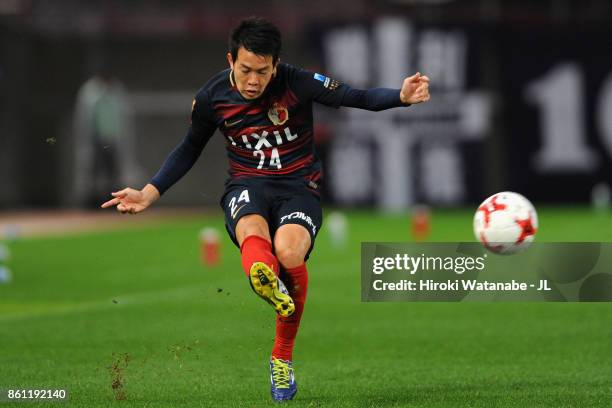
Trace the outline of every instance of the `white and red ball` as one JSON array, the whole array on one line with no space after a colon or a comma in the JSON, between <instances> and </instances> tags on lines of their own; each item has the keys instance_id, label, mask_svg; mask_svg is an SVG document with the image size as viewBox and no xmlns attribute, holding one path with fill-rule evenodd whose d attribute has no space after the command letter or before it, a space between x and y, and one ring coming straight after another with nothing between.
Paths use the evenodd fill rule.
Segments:
<instances>
[{"instance_id":1,"label":"white and red ball","mask_svg":"<svg viewBox=\"0 0 612 408\"><path fill-rule=\"evenodd\" d=\"M473 222L475 236L485 247L493 252L501 254L513 254L525 250L534 240L538 227L538 220L536 210L528 199L518 193L510 192L500 192L486 199L477 209Z\"/></svg>"}]
</instances>

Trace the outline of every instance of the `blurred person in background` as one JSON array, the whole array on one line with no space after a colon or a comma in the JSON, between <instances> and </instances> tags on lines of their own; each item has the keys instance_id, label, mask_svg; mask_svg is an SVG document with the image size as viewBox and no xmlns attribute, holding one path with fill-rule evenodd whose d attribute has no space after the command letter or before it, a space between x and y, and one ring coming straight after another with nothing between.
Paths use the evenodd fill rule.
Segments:
<instances>
[{"instance_id":1,"label":"blurred person in background","mask_svg":"<svg viewBox=\"0 0 612 408\"><path fill-rule=\"evenodd\" d=\"M308 284L307 260L322 222L320 199L321 163L314 149L312 102L335 107L345 106L377 111L429 101L428 78L419 73L404 79L400 89L381 88L358 90L326 76L279 62L281 47L281 34L276 26L261 18L248 18L231 31L227 56L229 68L217 74L200 89L192 104L191 124L183 141L170 155L159 171L142 190L128 188L112 193L113 198L102 204L103 209L114 206L122 213L139 213L148 207L190 170L216 129L221 131L226 140L226 148L230 164L229 177L221 202L229 235L240 249L243 267L252 289L277 311L276 334L269 364L272 398L278 401L291 400L297 392L292 355L295 341L305 303Z\"/></svg>"},{"instance_id":2,"label":"blurred person in background","mask_svg":"<svg viewBox=\"0 0 612 408\"><path fill-rule=\"evenodd\" d=\"M93 76L86 81L80 88L77 95L74 116L75 164L73 192L74 202L81 206L97 206L110 189L111 191L119 180L122 184L132 184L139 181L141 172L136 160L135 139L133 129L133 110L123 85L112 73L107 65L102 65Z\"/></svg>"}]
</instances>

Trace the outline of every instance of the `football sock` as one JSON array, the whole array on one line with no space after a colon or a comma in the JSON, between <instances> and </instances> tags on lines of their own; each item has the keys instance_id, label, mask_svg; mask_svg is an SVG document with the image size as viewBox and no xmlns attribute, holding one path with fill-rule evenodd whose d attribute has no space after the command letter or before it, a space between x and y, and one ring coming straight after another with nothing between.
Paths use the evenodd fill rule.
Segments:
<instances>
[{"instance_id":1,"label":"football sock","mask_svg":"<svg viewBox=\"0 0 612 408\"><path fill-rule=\"evenodd\" d=\"M271 267L274 273L278 276L279 272L279 263L272 251L272 245L264 238L254 235L250 235L243 241L240 249L243 268L248 278L251 267L255 262L262 262Z\"/></svg>"},{"instance_id":2,"label":"football sock","mask_svg":"<svg viewBox=\"0 0 612 408\"><path fill-rule=\"evenodd\" d=\"M298 330L306 299L308 283L308 275L305 263L297 267L287 269L283 268L281 278L287 287L295 305L295 312L290 316L285 318L277 316L275 341L272 352L273 357L285 360L292 360L292 354L295 340Z\"/></svg>"}]
</instances>

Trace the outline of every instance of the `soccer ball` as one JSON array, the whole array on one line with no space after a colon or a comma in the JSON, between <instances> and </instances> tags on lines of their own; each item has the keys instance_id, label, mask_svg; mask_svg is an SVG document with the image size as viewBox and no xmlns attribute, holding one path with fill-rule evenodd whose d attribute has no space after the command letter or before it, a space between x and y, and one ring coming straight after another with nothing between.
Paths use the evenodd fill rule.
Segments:
<instances>
[{"instance_id":1,"label":"soccer ball","mask_svg":"<svg viewBox=\"0 0 612 408\"><path fill-rule=\"evenodd\" d=\"M474 217L473 227L476 238L490 251L501 254L513 254L527 249L533 241L538 228L537 214L532 204L522 195L512 192L500 192L486 199L478 208Z\"/></svg>"}]
</instances>

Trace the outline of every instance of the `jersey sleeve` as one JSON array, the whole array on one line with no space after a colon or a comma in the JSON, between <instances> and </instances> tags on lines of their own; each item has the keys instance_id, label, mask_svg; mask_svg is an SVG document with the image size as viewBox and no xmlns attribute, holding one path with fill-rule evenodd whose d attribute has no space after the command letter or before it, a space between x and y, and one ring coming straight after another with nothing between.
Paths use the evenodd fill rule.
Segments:
<instances>
[{"instance_id":1,"label":"jersey sleeve","mask_svg":"<svg viewBox=\"0 0 612 408\"><path fill-rule=\"evenodd\" d=\"M208 141L216 129L216 124L214 118L214 112L208 92L200 92L195 98L192 103L191 122L191 127L195 135L200 138L205 140L204 145Z\"/></svg>"},{"instance_id":2,"label":"jersey sleeve","mask_svg":"<svg viewBox=\"0 0 612 408\"><path fill-rule=\"evenodd\" d=\"M205 146L216 130L216 125L213 118L213 111L207 93L197 95L192 104L191 123L186 135L182 141L169 155L151 182L158 190L162 194L183 177L193 166L200 156Z\"/></svg>"},{"instance_id":3,"label":"jersey sleeve","mask_svg":"<svg viewBox=\"0 0 612 408\"><path fill-rule=\"evenodd\" d=\"M289 76L291 88L295 90L300 99L312 100L321 104L338 108L339 106L351 107L374 111L384 110L396 107L400 107L411 106L408 104L403 104L400 99L400 90L387 88L375 88L364 90L354 89L347 85L324 75L297 68L291 67L293 71Z\"/></svg>"},{"instance_id":4,"label":"jersey sleeve","mask_svg":"<svg viewBox=\"0 0 612 408\"><path fill-rule=\"evenodd\" d=\"M291 71L289 77L289 85L301 100L310 100L327 106L336 107L341 106L344 95L349 88L347 85L336 80L319 73L315 73L299 68L291 67Z\"/></svg>"},{"instance_id":5,"label":"jersey sleeve","mask_svg":"<svg viewBox=\"0 0 612 408\"><path fill-rule=\"evenodd\" d=\"M375 88L364 90L349 88L345 94L342 101L341 106L358 108L373 111L379 111L399 107L406 107L411 105L409 104L404 104L400 98L400 89L382 88Z\"/></svg>"}]
</instances>

